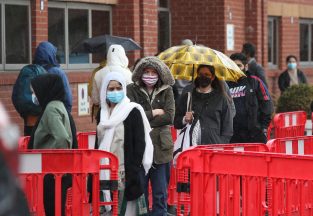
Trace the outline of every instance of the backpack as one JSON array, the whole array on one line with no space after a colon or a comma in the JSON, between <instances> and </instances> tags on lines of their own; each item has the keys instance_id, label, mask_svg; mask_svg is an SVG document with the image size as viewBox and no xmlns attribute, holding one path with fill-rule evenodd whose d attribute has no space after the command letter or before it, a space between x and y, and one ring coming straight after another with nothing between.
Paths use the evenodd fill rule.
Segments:
<instances>
[{"instance_id":1,"label":"backpack","mask_svg":"<svg viewBox=\"0 0 313 216\"><path fill-rule=\"evenodd\" d=\"M47 73L45 69L42 66L34 64L30 64L32 65L27 65L22 68L13 87L12 97L12 101L15 108L22 118L24 118L29 115L37 116L40 115L41 109L40 105L35 105L32 100L32 93L30 87L30 83L32 79L39 75Z\"/></svg>"}]
</instances>

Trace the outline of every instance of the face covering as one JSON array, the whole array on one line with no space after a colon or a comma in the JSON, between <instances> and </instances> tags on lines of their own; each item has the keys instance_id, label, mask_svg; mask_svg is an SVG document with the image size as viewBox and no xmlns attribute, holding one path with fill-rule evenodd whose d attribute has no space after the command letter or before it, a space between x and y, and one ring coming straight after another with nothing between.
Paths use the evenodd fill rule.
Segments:
<instances>
[{"instance_id":1,"label":"face covering","mask_svg":"<svg viewBox=\"0 0 313 216\"><path fill-rule=\"evenodd\" d=\"M288 69L291 70L296 69L297 65L297 63L288 63Z\"/></svg>"},{"instance_id":2,"label":"face covering","mask_svg":"<svg viewBox=\"0 0 313 216\"><path fill-rule=\"evenodd\" d=\"M36 94L32 94L32 101L35 105L39 105L39 102L36 96L34 95Z\"/></svg>"},{"instance_id":3,"label":"face covering","mask_svg":"<svg viewBox=\"0 0 313 216\"><path fill-rule=\"evenodd\" d=\"M151 87L155 85L157 82L159 78L158 79L158 75L153 75L143 74L142 76L142 80L146 85Z\"/></svg>"},{"instance_id":4,"label":"face covering","mask_svg":"<svg viewBox=\"0 0 313 216\"><path fill-rule=\"evenodd\" d=\"M111 102L117 104L117 103L121 102L124 97L124 92L122 91L108 91L107 94L106 98Z\"/></svg>"},{"instance_id":5,"label":"face covering","mask_svg":"<svg viewBox=\"0 0 313 216\"><path fill-rule=\"evenodd\" d=\"M204 88L210 85L212 81L209 77L203 76L198 76L195 80L195 85L196 87L200 87Z\"/></svg>"}]
</instances>

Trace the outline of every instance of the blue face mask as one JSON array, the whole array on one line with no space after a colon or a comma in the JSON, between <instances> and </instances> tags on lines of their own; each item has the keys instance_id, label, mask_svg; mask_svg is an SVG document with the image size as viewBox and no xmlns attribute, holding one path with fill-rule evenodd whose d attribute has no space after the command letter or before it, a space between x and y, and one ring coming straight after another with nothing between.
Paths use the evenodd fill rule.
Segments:
<instances>
[{"instance_id":1,"label":"blue face mask","mask_svg":"<svg viewBox=\"0 0 313 216\"><path fill-rule=\"evenodd\" d=\"M106 98L111 102L117 104L117 103L121 102L124 97L124 92L122 91L108 91L107 94Z\"/></svg>"},{"instance_id":2,"label":"blue face mask","mask_svg":"<svg viewBox=\"0 0 313 216\"><path fill-rule=\"evenodd\" d=\"M297 63L288 63L287 67L288 65L288 69L292 70L295 69L296 69L297 65Z\"/></svg>"},{"instance_id":3,"label":"blue face mask","mask_svg":"<svg viewBox=\"0 0 313 216\"><path fill-rule=\"evenodd\" d=\"M32 94L32 101L35 105L39 105L39 102L36 96L34 95L36 94Z\"/></svg>"}]
</instances>

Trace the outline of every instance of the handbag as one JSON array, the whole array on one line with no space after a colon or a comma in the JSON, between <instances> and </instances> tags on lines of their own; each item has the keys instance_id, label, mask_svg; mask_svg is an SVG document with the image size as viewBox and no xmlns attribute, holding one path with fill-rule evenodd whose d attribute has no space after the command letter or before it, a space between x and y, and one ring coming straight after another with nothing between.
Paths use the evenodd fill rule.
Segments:
<instances>
[{"instance_id":1,"label":"handbag","mask_svg":"<svg viewBox=\"0 0 313 216\"><path fill-rule=\"evenodd\" d=\"M174 166L176 164L176 160L179 154L192 146L191 131L192 125L193 124L189 123L183 128L182 128L177 136L177 138L175 142L174 143L173 162ZM192 93L188 92L187 99L187 111L190 110L191 106L191 94Z\"/></svg>"}]
</instances>

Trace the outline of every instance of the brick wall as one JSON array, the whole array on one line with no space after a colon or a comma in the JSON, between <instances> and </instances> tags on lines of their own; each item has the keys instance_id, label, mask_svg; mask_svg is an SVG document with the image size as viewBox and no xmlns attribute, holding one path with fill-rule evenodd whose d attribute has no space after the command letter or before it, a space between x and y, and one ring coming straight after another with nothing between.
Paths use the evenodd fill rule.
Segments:
<instances>
[{"instance_id":1,"label":"brick wall","mask_svg":"<svg viewBox=\"0 0 313 216\"><path fill-rule=\"evenodd\" d=\"M46 41L48 38L48 5L47 7L48 2L45 2L44 8L41 12L40 7L40 0L33 0L35 1L31 1L31 13L32 41L32 52L33 54L38 44L42 41Z\"/></svg>"},{"instance_id":2,"label":"brick wall","mask_svg":"<svg viewBox=\"0 0 313 216\"><path fill-rule=\"evenodd\" d=\"M187 38L198 44L202 44L218 50L225 50L225 27L224 4L224 0L205 0L207 1L199 0L190 1L188 0L181 0L179 1L171 1L171 13L172 45L176 45L180 44L182 40Z\"/></svg>"}]
</instances>

